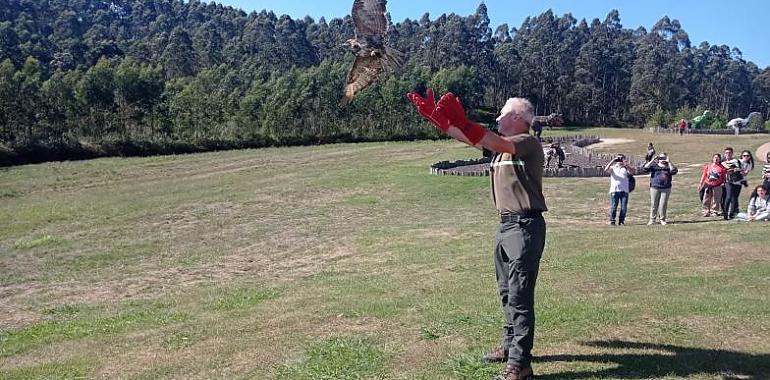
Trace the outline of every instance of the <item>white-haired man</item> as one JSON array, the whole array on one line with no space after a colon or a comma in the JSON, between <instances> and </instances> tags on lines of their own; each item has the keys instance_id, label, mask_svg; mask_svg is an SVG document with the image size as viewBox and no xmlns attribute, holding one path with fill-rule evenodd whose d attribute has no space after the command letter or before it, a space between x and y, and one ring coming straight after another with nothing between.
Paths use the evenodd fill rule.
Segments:
<instances>
[{"instance_id":1,"label":"white-haired man","mask_svg":"<svg viewBox=\"0 0 770 380\"><path fill-rule=\"evenodd\" d=\"M465 112L458 98L450 93L443 95L437 105L434 101L431 90L425 98L412 92L408 96L420 114L445 133L468 144L495 152L490 168L492 201L498 212L500 223L495 242L494 261L498 288L505 318L501 345L481 358L486 362L508 362L505 371L495 379L506 380L530 379L533 375L531 364L535 323L534 300L535 286L545 242L546 226L542 215L547 209L542 191L543 168L545 159L541 143L529 131L534 116L532 104L524 98L510 98L503 107L497 120L500 136L467 119Z\"/></svg>"}]
</instances>

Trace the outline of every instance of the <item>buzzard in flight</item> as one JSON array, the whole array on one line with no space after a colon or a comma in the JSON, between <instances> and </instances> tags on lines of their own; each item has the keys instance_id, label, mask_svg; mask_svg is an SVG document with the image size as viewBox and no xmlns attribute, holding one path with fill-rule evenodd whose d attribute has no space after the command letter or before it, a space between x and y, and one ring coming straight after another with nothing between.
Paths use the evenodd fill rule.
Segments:
<instances>
[{"instance_id":1,"label":"buzzard in flight","mask_svg":"<svg viewBox=\"0 0 770 380\"><path fill-rule=\"evenodd\" d=\"M347 40L344 45L349 46L356 57L347 77L344 98L340 101L343 105L351 102L355 94L375 82L383 71L391 71L399 67L403 62L403 57L400 52L384 45L384 40L389 25L385 15L387 0L354 0L352 11L352 15L355 31L354 38Z\"/></svg>"}]
</instances>

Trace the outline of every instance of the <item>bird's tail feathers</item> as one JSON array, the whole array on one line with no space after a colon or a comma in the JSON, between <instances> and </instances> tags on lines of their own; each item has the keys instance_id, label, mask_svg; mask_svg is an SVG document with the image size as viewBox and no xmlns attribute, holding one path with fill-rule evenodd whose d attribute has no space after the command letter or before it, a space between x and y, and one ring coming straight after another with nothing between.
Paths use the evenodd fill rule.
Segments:
<instances>
[{"instance_id":1,"label":"bird's tail feathers","mask_svg":"<svg viewBox=\"0 0 770 380\"><path fill-rule=\"evenodd\" d=\"M404 54L397 50L389 47L385 47L385 51L383 55L383 64L386 71L394 71L400 67L404 64Z\"/></svg>"},{"instance_id":2,"label":"bird's tail feathers","mask_svg":"<svg viewBox=\"0 0 770 380\"><path fill-rule=\"evenodd\" d=\"M352 102L353 96L352 94L346 93L340 100L339 105L340 107L344 107L348 105Z\"/></svg>"}]
</instances>

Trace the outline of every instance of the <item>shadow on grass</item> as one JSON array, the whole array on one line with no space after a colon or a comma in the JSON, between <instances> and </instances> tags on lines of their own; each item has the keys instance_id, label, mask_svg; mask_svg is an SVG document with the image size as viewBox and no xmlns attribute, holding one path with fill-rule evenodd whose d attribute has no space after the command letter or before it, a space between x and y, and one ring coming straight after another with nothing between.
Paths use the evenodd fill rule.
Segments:
<instances>
[{"instance_id":1,"label":"shadow on grass","mask_svg":"<svg viewBox=\"0 0 770 380\"><path fill-rule=\"evenodd\" d=\"M754 354L714 349L704 349L669 345L611 340L586 342L587 346L620 350L630 349L663 351L659 353L640 353L569 355L551 355L537 358L537 362L590 362L615 364L615 367L594 371L564 372L537 376L537 380L569 380L602 378L635 379L663 378L668 376L687 377L695 375L715 375L724 380L770 380L770 354Z\"/></svg>"},{"instance_id":2,"label":"shadow on grass","mask_svg":"<svg viewBox=\"0 0 770 380\"><path fill-rule=\"evenodd\" d=\"M668 221L669 224L695 224L708 223L712 223L725 222L724 218L719 217L721 218L706 219L692 220L682 220Z\"/></svg>"},{"instance_id":3,"label":"shadow on grass","mask_svg":"<svg viewBox=\"0 0 770 380\"><path fill-rule=\"evenodd\" d=\"M724 220L720 218L718 219L690 220L667 220L667 224L670 225L689 224L718 223ZM646 222L638 222L634 223L626 221L625 226L646 226L649 224ZM660 225L660 223L656 221L653 225L656 226Z\"/></svg>"}]
</instances>

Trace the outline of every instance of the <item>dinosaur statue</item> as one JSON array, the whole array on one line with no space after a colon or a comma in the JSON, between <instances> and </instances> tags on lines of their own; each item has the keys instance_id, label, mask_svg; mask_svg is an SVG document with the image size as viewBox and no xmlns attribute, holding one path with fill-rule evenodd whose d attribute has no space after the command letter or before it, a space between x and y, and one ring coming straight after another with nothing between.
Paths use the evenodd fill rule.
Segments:
<instances>
[{"instance_id":1,"label":"dinosaur statue","mask_svg":"<svg viewBox=\"0 0 770 380\"><path fill-rule=\"evenodd\" d=\"M546 168L550 167L550 164L553 159L557 159L557 168L563 168L563 163L565 159L565 153L563 149L558 142L555 142L550 145L546 155L547 160L546 163Z\"/></svg>"},{"instance_id":2,"label":"dinosaur statue","mask_svg":"<svg viewBox=\"0 0 770 380\"><path fill-rule=\"evenodd\" d=\"M707 127L713 120L712 114L710 110L705 110L702 115L697 116L691 120L692 127L696 129L701 129Z\"/></svg>"},{"instance_id":3,"label":"dinosaur statue","mask_svg":"<svg viewBox=\"0 0 770 380\"><path fill-rule=\"evenodd\" d=\"M737 118L730 120L727 124L727 126L734 129L736 135L739 134L740 129L748 127L752 119L759 117L761 118L761 112L752 112L745 118Z\"/></svg>"},{"instance_id":4,"label":"dinosaur statue","mask_svg":"<svg viewBox=\"0 0 770 380\"><path fill-rule=\"evenodd\" d=\"M552 113L547 116L535 116L532 122L532 128L535 133L535 136L540 140L541 135L543 126L554 127L558 127L562 125L563 121L562 115L559 113Z\"/></svg>"}]
</instances>

